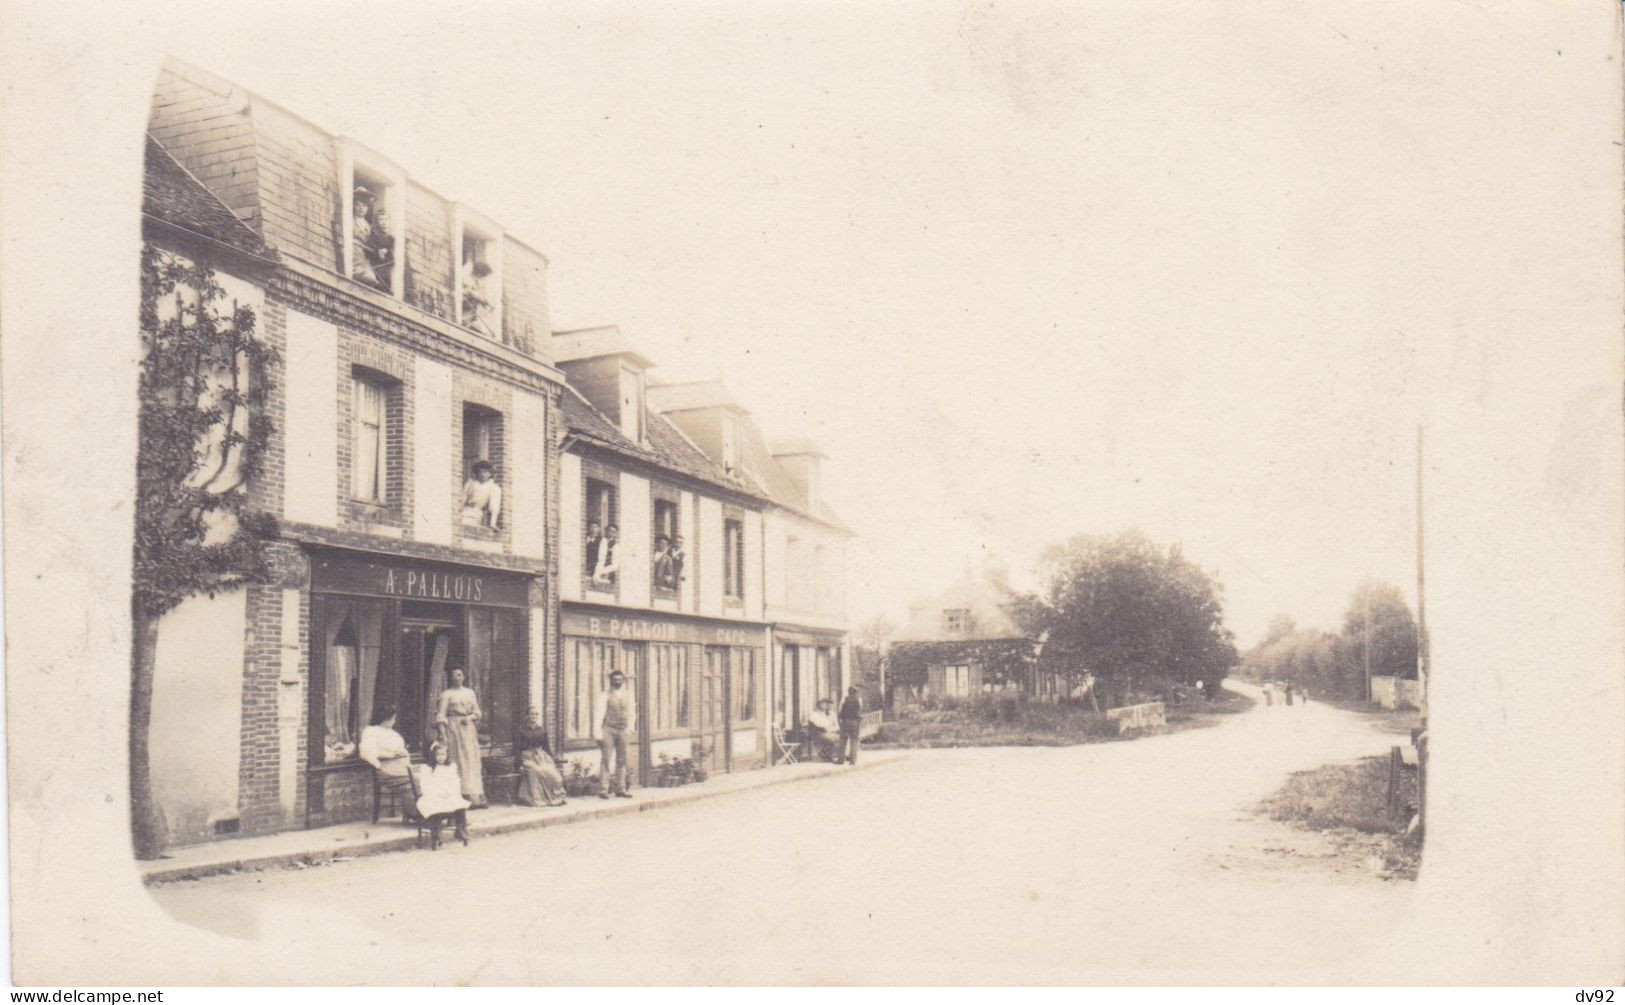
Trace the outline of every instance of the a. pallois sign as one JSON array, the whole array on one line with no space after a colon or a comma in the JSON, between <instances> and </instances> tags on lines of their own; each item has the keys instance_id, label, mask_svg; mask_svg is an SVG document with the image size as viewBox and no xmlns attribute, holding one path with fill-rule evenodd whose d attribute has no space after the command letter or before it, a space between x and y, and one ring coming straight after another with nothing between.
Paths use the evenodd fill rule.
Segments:
<instances>
[{"instance_id":1,"label":"a. pallois sign","mask_svg":"<svg viewBox=\"0 0 1625 1005\"><path fill-rule=\"evenodd\" d=\"M312 555L312 588L318 592L332 592L458 603L522 607L528 604L527 580L521 576L479 569L406 559L382 560L323 553Z\"/></svg>"},{"instance_id":2,"label":"a. pallois sign","mask_svg":"<svg viewBox=\"0 0 1625 1005\"><path fill-rule=\"evenodd\" d=\"M760 646L765 640L763 629L755 626L743 627L724 623L679 619L601 614L565 611L561 616L561 628L564 635L644 641L733 646Z\"/></svg>"}]
</instances>

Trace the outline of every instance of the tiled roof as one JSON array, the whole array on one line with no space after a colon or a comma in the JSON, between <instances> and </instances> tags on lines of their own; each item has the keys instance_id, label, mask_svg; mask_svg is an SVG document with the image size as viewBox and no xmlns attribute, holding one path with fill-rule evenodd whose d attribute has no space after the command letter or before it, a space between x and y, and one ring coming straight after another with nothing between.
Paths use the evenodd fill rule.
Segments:
<instances>
[{"instance_id":1,"label":"tiled roof","mask_svg":"<svg viewBox=\"0 0 1625 1005\"><path fill-rule=\"evenodd\" d=\"M759 481L772 501L782 507L846 532L851 533L829 507L820 501L816 507L810 506L803 492L780 465L753 422L747 419L744 423L747 433L742 437L743 449L741 464L745 471Z\"/></svg>"},{"instance_id":2,"label":"tiled roof","mask_svg":"<svg viewBox=\"0 0 1625 1005\"><path fill-rule=\"evenodd\" d=\"M650 409L661 412L668 412L717 407L730 408L740 412L745 412L721 380L710 380L670 384L651 385L647 390Z\"/></svg>"},{"instance_id":3,"label":"tiled roof","mask_svg":"<svg viewBox=\"0 0 1625 1005\"><path fill-rule=\"evenodd\" d=\"M715 486L732 493L765 500L764 494L729 476L716 466L664 417L652 412L647 416L648 445L636 444L621 433L619 429L568 385L561 401L564 420L570 433L614 452Z\"/></svg>"},{"instance_id":4,"label":"tiled roof","mask_svg":"<svg viewBox=\"0 0 1625 1005\"><path fill-rule=\"evenodd\" d=\"M274 254L251 228L240 220L211 192L167 152L157 140L148 135L146 140L143 201L143 213L154 220L208 239L249 256L269 261L274 259Z\"/></svg>"}]
</instances>

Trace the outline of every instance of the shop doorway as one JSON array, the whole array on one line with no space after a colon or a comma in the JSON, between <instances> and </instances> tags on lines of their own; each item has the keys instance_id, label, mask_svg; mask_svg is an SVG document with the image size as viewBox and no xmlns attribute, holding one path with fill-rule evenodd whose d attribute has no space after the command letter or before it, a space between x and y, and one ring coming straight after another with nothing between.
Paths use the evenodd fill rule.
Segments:
<instances>
[{"instance_id":1,"label":"shop doorway","mask_svg":"<svg viewBox=\"0 0 1625 1005\"><path fill-rule=\"evenodd\" d=\"M730 711L729 650L724 647L707 647L701 675L697 721L699 738L708 750L707 764L711 772L724 772L731 770L732 761Z\"/></svg>"},{"instance_id":2,"label":"shop doorway","mask_svg":"<svg viewBox=\"0 0 1625 1005\"><path fill-rule=\"evenodd\" d=\"M448 685L449 669L465 664L466 646L460 624L459 609L451 606L412 602L401 605L401 670L396 704L399 711L399 731L415 755L425 757L429 746L437 737L435 722L440 694Z\"/></svg>"},{"instance_id":3,"label":"shop doorway","mask_svg":"<svg viewBox=\"0 0 1625 1005\"><path fill-rule=\"evenodd\" d=\"M644 643L622 643L621 672L626 676L626 686L631 690L636 714L636 729L628 759L632 767L632 783L645 787L653 776L650 745L650 713L647 682L647 651Z\"/></svg>"}]
</instances>

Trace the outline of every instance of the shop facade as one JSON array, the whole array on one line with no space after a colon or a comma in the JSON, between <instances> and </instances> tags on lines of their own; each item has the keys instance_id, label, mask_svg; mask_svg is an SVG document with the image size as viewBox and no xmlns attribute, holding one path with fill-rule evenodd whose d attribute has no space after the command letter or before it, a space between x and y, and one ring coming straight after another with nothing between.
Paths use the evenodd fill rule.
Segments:
<instances>
[{"instance_id":1,"label":"shop facade","mask_svg":"<svg viewBox=\"0 0 1625 1005\"><path fill-rule=\"evenodd\" d=\"M591 719L595 702L613 672L624 673L637 709L637 731L628 756L635 784L650 785L661 758L689 758L699 752L707 770L719 773L761 766L767 751L762 702L768 638L766 625L650 612L631 612L600 605L564 603L561 612L563 751L565 758L583 762L590 771L599 766Z\"/></svg>"}]
</instances>

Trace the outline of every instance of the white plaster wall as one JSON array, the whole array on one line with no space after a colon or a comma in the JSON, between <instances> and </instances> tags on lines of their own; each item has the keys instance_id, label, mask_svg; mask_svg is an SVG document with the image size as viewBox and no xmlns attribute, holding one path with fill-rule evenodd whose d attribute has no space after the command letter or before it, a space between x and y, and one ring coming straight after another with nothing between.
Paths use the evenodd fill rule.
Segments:
<instances>
[{"instance_id":1,"label":"white plaster wall","mask_svg":"<svg viewBox=\"0 0 1625 1005\"><path fill-rule=\"evenodd\" d=\"M658 765L660 756L664 754L674 759L690 757L692 750L693 738L683 737L656 741L651 742L651 757L654 764Z\"/></svg>"},{"instance_id":2,"label":"white plaster wall","mask_svg":"<svg viewBox=\"0 0 1625 1005\"><path fill-rule=\"evenodd\" d=\"M648 479L622 471L619 482L620 564L620 603L628 606L649 607L651 598L651 495Z\"/></svg>"},{"instance_id":3,"label":"white plaster wall","mask_svg":"<svg viewBox=\"0 0 1625 1005\"><path fill-rule=\"evenodd\" d=\"M722 511L720 501L700 495L698 499L698 515L696 524L703 545L698 556L701 573L699 611L701 615L717 617L723 614L723 577L724 551Z\"/></svg>"},{"instance_id":4,"label":"white plaster wall","mask_svg":"<svg viewBox=\"0 0 1625 1005\"><path fill-rule=\"evenodd\" d=\"M172 833L178 828L187 839L211 834L214 821L237 817L246 614L246 593L240 590L214 597L196 596L184 601L160 621L157 645L151 727L151 776L155 799Z\"/></svg>"},{"instance_id":5,"label":"white plaster wall","mask_svg":"<svg viewBox=\"0 0 1625 1005\"><path fill-rule=\"evenodd\" d=\"M287 346L284 384L286 407L282 429L286 446L284 515L287 520L329 527L337 526L338 471L337 446L338 428L336 391L338 387L337 330L333 324L291 310L287 311Z\"/></svg>"},{"instance_id":6,"label":"white plaster wall","mask_svg":"<svg viewBox=\"0 0 1625 1005\"><path fill-rule=\"evenodd\" d=\"M559 511L560 529L558 570L561 599L578 601L581 597L582 557L582 476L580 458L573 454L565 453L560 456L560 494Z\"/></svg>"},{"instance_id":7,"label":"white plaster wall","mask_svg":"<svg viewBox=\"0 0 1625 1005\"><path fill-rule=\"evenodd\" d=\"M452 544L454 522L453 503L456 487L451 483L456 466L452 454L452 370L444 365L422 357L415 359L415 383L413 445L414 538L422 543Z\"/></svg>"},{"instance_id":8,"label":"white plaster wall","mask_svg":"<svg viewBox=\"0 0 1625 1005\"><path fill-rule=\"evenodd\" d=\"M744 617L751 620L762 620L764 611L763 584L763 550L764 538L762 513L755 511L745 511L744 516L744 538L745 560L744 591Z\"/></svg>"},{"instance_id":9,"label":"white plaster wall","mask_svg":"<svg viewBox=\"0 0 1625 1005\"><path fill-rule=\"evenodd\" d=\"M515 389L513 396L512 434L510 438L512 463L508 465L512 504L509 515L511 522L513 551L517 556L544 557L546 526L546 446L547 438L545 401L537 395Z\"/></svg>"},{"instance_id":10,"label":"white plaster wall","mask_svg":"<svg viewBox=\"0 0 1625 1005\"><path fill-rule=\"evenodd\" d=\"M764 558L766 563L764 588L765 602L769 607L784 607L787 603L787 541L789 532L783 511L775 509L764 515Z\"/></svg>"},{"instance_id":11,"label":"white plaster wall","mask_svg":"<svg viewBox=\"0 0 1625 1005\"><path fill-rule=\"evenodd\" d=\"M684 577L679 584L679 610L692 614L698 610L695 584L698 575L695 528L696 514L695 496L692 492L681 492L679 503L679 526L686 550Z\"/></svg>"},{"instance_id":12,"label":"white plaster wall","mask_svg":"<svg viewBox=\"0 0 1625 1005\"><path fill-rule=\"evenodd\" d=\"M739 758L755 756L758 752L757 730L753 729L732 731L732 749L735 757Z\"/></svg>"}]
</instances>

